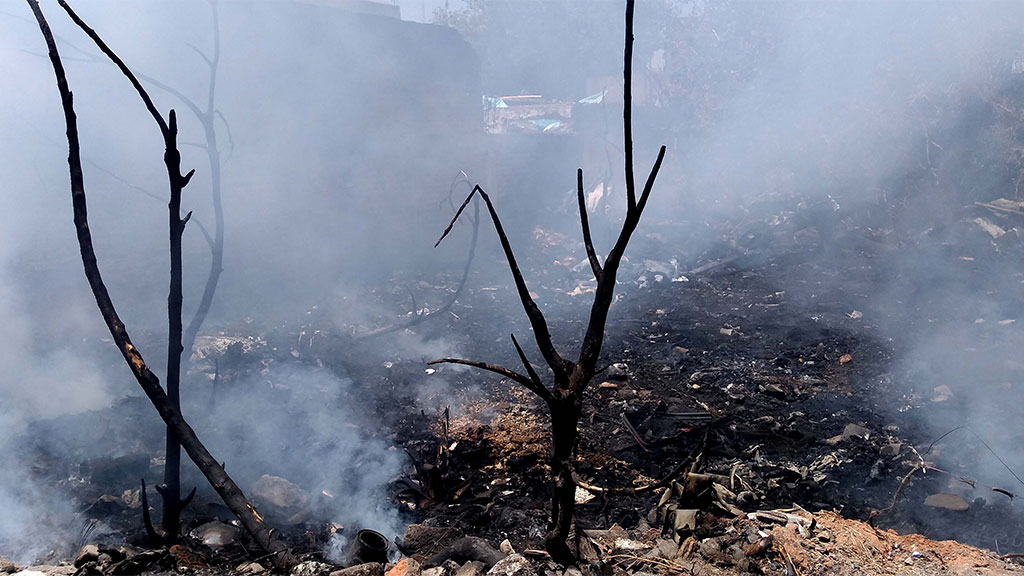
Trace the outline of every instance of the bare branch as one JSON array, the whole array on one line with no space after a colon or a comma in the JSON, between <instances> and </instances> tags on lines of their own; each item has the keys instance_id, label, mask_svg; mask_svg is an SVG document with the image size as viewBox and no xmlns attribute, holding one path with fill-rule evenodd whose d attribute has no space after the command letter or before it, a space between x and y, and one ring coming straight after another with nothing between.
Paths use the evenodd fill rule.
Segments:
<instances>
[{"instance_id":1,"label":"bare branch","mask_svg":"<svg viewBox=\"0 0 1024 576\"><path fill-rule=\"evenodd\" d=\"M637 218L639 219L647 203L649 196L661 167L666 151L666 146L662 145L660 149L658 155L649 175L641 195L637 209Z\"/></svg>"},{"instance_id":2,"label":"bare branch","mask_svg":"<svg viewBox=\"0 0 1024 576\"><path fill-rule=\"evenodd\" d=\"M535 391L534 384L529 377L498 365L483 362L452 358L442 358L428 362L427 365L434 365L443 363L464 365L478 368L498 374L515 381L521 384L532 391Z\"/></svg>"},{"instance_id":3,"label":"bare branch","mask_svg":"<svg viewBox=\"0 0 1024 576\"><path fill-rule=\"evenodd\" d=\"M632 76L632 58L634 39L633 29L634 11L634 0L627 0L626 7L624 61L623 110L624 132L625 170L625 182L627 194L627 215L632 214L636 209L635 182L633 160L633 140L631 106L632 90L631 86Z\"/></svg>"},{"instance_id":4,"label":"bare branch","mask_svg":"<svg viewBox=\"0 0 1024 576\"><path fill-rule=\"evenodd\" d=\"M56 0L69 16L94 42L101 51L114 63L129 80L138 93L148 110L160 127L163 133L167 133L168 127L161 114L156 107L152 100L135 75L127 66L107 45L92 28L87 25L74 11L65 0Z\"/></svg>"},{"instance_id":5,"label":"bare branch","mask_svg":"<svg viewBox=\"0 0 1024 576\"><path fill-rule=\"evenodd\" d=\"M220 119L224 126L227 133L229 149L228 152L228 159L232 155L235 147L233 136L230 126L221 111L218 108L215 112L215 115Z\"/></svg>"},{"instance_id":6,"label":"bare branch","mask_svg":"<svg viewBox=\"0 0 1024 576\"><path fill-rule=\"evenodd\" d=\"M568 373L572 368L572 364L561 357L558 353L553 344L546 320L539 308L531 296L515 257L509 241L498 216L489 197L478 184L474 189L483 199L487 207L513 276L522 305L533 327L535 339L542 354L555 376L556 383L565 383L568 377Z\"/></svg>"},{"instance_id":7,"label":"bare branch","mask_svg":"<svg viewBox=\"0 0 1024 576\"><path fill-rule=\"evenodd\" d=\"M526 356L522 348L518 342L514 334L510 334L513 343L522 363L535 387L530 389L544 400L549 403L553 401L553 395L544 385L536 371Z\"/></svg>"},{"instance_id":8,"label":"bare branch","mask_svg":"<svg viewBox=\"0 0 1024 576\"><path fill-rule=\"evenodd\" d=\"M437 248L446 237L450 233L461 214L477 192L480 186L475 186L457 210L451 221L445 229L437 242L435 243L434 248Z\"/></svg>"},{"instance_id":9,"label":"bare branch","mask_svg":"<svg viewBox=\"0 0 1024 576\"><path fill-rule=\"evenodd\" d=\"M209 232L203 224L201 220L197 219L196 223L205 239L212 251L214 248L214 240L211 236Z\"/></svg>"},{"instance_id":10,"label":"bare branch","mask_svg":"<svg viewBox=\"0 0 1024 576\"><path fill-rule=\"evenodd\" d=\"M577 172L577 192L583 238L586 251L595 279L600 280L601 274L601 266L596 253L592 240L586 203L584 192L583 179L583 171L580 167Z\"/></svg>"},{"instance_id":11,"label":"bare branch","mask_svg":"<svg viewBox=\"0 0 1024 576\"><path fill-rule=\"evenodd\" d=\"M209 57L200 49L192 43L186 43L186 46L191 49L205 61L209 68L213 68L214 64L210 57Z\"/></svg>"},{"instance_id":12,"label":"bare branch","mask_svg":"<svg viewBox=\"0 0 1024 576\"><path fill-rule=\"evenodd\" d=\"M463 269L461 278L457 287L445 304L435 310L422 314L416 314L405 322L390 325L375 329L355 337L361 340L409 328L438 315L448 312L459 298L467 283L469 274L475 255L479 232L479 205L474 203L473 229L469 252ZM410 289L413 301L413 310L417 310L415 297Z\"/></svg>"}]
</instances>

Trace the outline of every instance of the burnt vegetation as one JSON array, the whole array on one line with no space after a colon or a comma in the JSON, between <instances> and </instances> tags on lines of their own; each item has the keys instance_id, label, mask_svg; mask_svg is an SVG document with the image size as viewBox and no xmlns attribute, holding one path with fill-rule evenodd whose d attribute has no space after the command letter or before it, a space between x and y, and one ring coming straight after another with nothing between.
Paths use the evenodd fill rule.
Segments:
<instances>
[{"instance_id":1,"label":"burnt vegetation","mask_svg":"<svg viewBox=\"0 0 1024 576\"><path fill-rule=\"evenodd\" d=\"M436 9L433 26L402 23L395 3L209 3L211 51L186 43L200 72L178 78L114 48L118 30L93 29L66 0L57 0L70 31L91 40L88 50L53 32L39 0L26 0L46 52L61 104L75 237L89 292L107 331L59 345L99 357L112 345L121 357L101 374L114 381L129 367L134 393L112 383L93 412L61 406L9 422L21 387L0 386L0 457L11 469L0 474L0 571L71 575L288 573L297 576L546 576L1017 573L1024 550L1019 420L1024 263L1024 88L1022 10L997 18L953 4L866 9L856 3L518 2L470 0ZM147 142L100 149L96 133L116 139L125 128L92 121L132 116L71 94L77 74L109 74L157 126L168 193L153 194ZM155 251L131 246L134 213L111 213L92 170L134 194L168 201L156 283ZM12 348L48 361L49 332L31 322L31 347L10 327ZM107 166L118 154L147 167L124 177ZM863 47L865 32L896 39L890 48ZM167 329L146 327L156 300ZM190 113L161 112L161 97L178 103ZM297 32L319 39L287 52ZM258 48L260 34L280 35L267 53ZM67 309L41 289L58 320ZM164 349L165 365L147 364L153 349ZM31 373L12 360L12 380ZM536 66L549 53L560 65ZM50 171L35 169L44 188Z\"/></svg>"}]
</instances>

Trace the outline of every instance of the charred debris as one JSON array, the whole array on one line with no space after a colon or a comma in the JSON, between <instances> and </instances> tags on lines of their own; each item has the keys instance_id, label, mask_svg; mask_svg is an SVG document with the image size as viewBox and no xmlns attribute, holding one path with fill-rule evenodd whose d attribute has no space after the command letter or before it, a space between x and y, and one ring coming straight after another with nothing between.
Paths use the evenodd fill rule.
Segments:
<instances>
[{"instance_id":1,"label":"charred debris","mask_svg":"<svg viewBox=\"0 0 1024 576\"><path fill-rule=\"evenodd\" d=\"M26 0L42 35L59 93L66 133L74 228L88 285L112 342L147 399L129 395L106 410L32 422L16 438L34 488L16 498L67 498L74 510L41 514L39 522L52 530L29 557L0 558L0 574L290 574L299 576L586 576L626 574L1007 574L1023 572L1024 520L1016 504L1024 486L1014 445L1020 434L979 419L996 405L1020 406L1017 318L1022 291L1024 205L1016 185L1023 175L1016 84L983 90L986 128L964 138L1002 138L1001 193L952 193L954 209L921 216L921 191L950 188L958 173L982 168L944 158L945 115L966 104L955 100L911 105L925 127L923 145L899 195L880 188L872 201L847 204L841 193L804 197L778 175L737 214L697 205L683 218L658 193L683 181L687 169L668 147L634 135L634 15L647 5L625 0L621 93L609 97L608 85L576 102L524 94L484 99L488 137L549 138L557 148L613 106L621 108L623 174L615 174L609 150L584 152L597 177L577 168L573 195L559 207L544 198L534 208L488 191L514 177L493 159L484 179L461 171L436 207L449 222L434 247L461 234L465 244L451 270L387 278L393 289L372 288L350 323L338 322L335 310L313 306L298 320L218 320L216 332L205 329L226 263L221 140L236 144L216 94L221 55L218 1L212 0L213 52L195 49L207 67L207 96L199 102L159 79L139 74L64 0L56 4L101 53L89 63L114 66L157 126L168 185L169 285L166 333L136 347L116 306L90 226L79 115L62 55L75 44L54 35L38 0ZM183 208L195 170L184 168L177 113L162 111L149 94L153 87L179 100L201 128L213 214L213 233ZM209 267L191 321L185 325L183 237L199 231L209 249ZM167 344L163 378L141 356L152 340ZM644 104L669 100L648 76L642 83ZM577 237L548 224L551 213L580 227ZM548 212L527 235L519 215ZM986 294L982 304L962 302L972 292Z\"/></svg>"}]
</instances>

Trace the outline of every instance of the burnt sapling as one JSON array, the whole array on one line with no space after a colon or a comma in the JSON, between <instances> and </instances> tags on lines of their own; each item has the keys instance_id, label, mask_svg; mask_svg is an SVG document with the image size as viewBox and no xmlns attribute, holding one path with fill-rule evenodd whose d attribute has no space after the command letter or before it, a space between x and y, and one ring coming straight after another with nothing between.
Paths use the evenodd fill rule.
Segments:
<instances>
[{"instance_id":1,"label":"burnt sapling","mask_svg":"<svg viewBox=\"0 0 1024 576\"><path fill-rule=\"evenodd\" d=\"M617 239L602 265L593 246L584 194L582 169L577 170L577 194L583 237L589 262L598 284L578 359L574 362L562 357L553 344L546 320L530 293L497 213L487 193L478 185L472 190L439 240L438 244L446 237L469 202L478 195L486 205L515 282L517 292L533 329L535 340L553 376L553 387L545 386L513 334L510 338L525 369L525 375L504 367L484 362L452 358L436 359L429 364L446 363L462 364L494 372L519 383L546 402L551 420L552 441L551 454L551 479L553 491L549 529L544 538L545 547L553 559L562 564L571 564L575 559L567 543L574 516L575 502L574 451L577 441L584 394L594 375L603 344L605 327L614 294L617 272L626 248L638 224L665 156L666 148L662 146L641 192L637 198L633 162L631 95L634 0L627 0L625 18L624 81L623 117L627 205L625 217Z\"/></svg>"},{"instance_id":2,"label":"burnt sapling","mask_svg":"<svg viewBox=\"0 0 1024 576\"><path fill-rule=\"evenodd\" d=\"M114 306L100 272L88 222L86 197L77 122L72 96L53 34L36 0L26 0L34 14L47 47L61 99L67 133L69 152L68 159L75 226L85 273L99 309L114 342L140 385L168 427L168 436L173 435L256 542L268 555L278 569L287 569L296 562L290 551L274 534L221 465L209 452L183 417L177 401L177 390L171 388L171 380L177 378L180 364L182 330L181 321L181 236L189 217L180 218L180 195L194 173L180 174L180 154L177 147L177 125L175 113L172 109L166 122L156 108L148 94L128 67L102 40L94 30L84 23L64 0L57 1L71 18L97 45L130 81L158 125L165 143L165 163L170 181L171 199L169 203L172 271L171 291L168 300L170 326L168 374L168 391L163 390L159 379L148 366L129 336Z\"/></svg>"}]
</instances>

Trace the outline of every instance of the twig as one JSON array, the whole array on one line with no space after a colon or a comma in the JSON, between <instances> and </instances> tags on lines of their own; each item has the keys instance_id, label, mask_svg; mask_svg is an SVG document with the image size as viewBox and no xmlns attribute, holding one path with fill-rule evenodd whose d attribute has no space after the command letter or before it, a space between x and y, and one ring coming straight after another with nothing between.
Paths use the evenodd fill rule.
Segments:
<instances>
[{"instance_id":1,"label":"twig","mask_svg":"<svg viewBox=\"0 0 1024 576\"><path fill-rule=\"evenodd\" d=\"M625 413L620 414L620 419L632 436L639 446L646 452L650 452L650 449L646 446L634 427L630 421Z\"/></svg>"},{"instance_id":2,"label":"twig","mask_svg":"<svg viewBox=\"0 0 1024 576\"><path fill-rule=\"evenodd\" d=\"M583 183L583 171L580 167L577 172L577 193L581 224L585 248L595 279L600 280L601 274L601 266L599 261L592 241Z\"/></svg>"}]
</instances>

